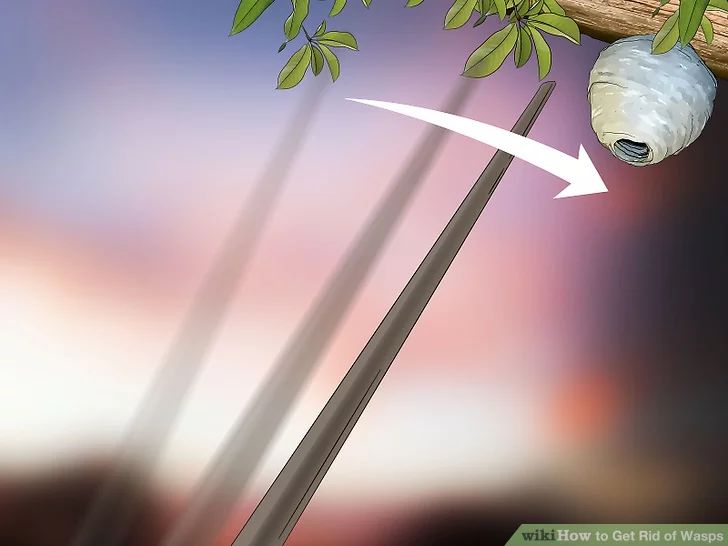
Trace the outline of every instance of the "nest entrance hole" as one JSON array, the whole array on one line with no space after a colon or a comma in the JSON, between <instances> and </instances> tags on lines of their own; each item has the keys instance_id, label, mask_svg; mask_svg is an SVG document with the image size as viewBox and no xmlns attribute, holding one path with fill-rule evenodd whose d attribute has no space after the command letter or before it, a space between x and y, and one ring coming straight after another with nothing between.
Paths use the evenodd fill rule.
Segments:
<instances>
[{"instance_id":1,"label":"nest entrance hole","mask_svg":"<svg viewBox=\"0 0 728 546\"><path fill-rule=\"evenodd\" d=\"M616 156L624 161L631 163L647 163L650 159L650 149L648 145L643 142L639 142L624 138L616 141L614 145L614 152Z\"/></svg>"}]
</instances>

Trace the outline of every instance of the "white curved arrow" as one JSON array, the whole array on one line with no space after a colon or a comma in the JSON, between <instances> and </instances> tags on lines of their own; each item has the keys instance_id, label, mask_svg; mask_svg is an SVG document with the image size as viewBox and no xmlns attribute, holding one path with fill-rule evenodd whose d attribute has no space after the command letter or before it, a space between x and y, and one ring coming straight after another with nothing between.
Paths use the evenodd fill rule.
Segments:
<instances>
[{"instance_id":1,"label":"white curved arrow","mask_svg":"<svg viewBox=\"0 0 728 546\"><path fill-rule=\"evenodd\" d=\"M578 159L546 145L498 127L460 116L420 107L388 102L349 98L348 100L402 114L455 132L501 150L513 156L528 162L568 182L568 186L554 198L561 198L608 192L607 188L584 148L580 144Z\"/></svg>"}]
</instances>

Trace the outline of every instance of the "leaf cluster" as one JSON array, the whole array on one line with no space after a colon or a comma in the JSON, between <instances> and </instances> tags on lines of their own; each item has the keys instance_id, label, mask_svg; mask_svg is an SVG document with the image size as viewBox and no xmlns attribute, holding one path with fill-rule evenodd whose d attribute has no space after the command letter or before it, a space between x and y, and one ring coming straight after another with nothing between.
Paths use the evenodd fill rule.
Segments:
<instances>
[{"instance_id":1,"label":"leaf cluster","mask_svg":"<svg viewBox=\"0 0 728 546\"><path fill-rule=\"evenodd\" d=\"M501 67L512 51L515 66L519 68L526 65L535 50L540 79L542 79L550 72L552 64L552 52L543 34L565 38L576 44L580 44L580 31L575 21L568 16L556 0L455 0L445 16L444 28L449 29L460 28L466 24L477 14L473 27L481 25L491 16L496 16L507 24L489 37L468 57L462 74L469 77L484 77L492 74Z\"/></svg>"},{"instance_id":2,"label":"leaf cluster","mask_svg":"<svg viewBox=\"0 0 728 546\"><path fill-rule=\"evenodd\" d=\"M470 77L485 77L495 72L513 51L514 64L519 67L526 65L535 50L540 78L544 78L550 71L552 64L552 53L544 35L563 37L577 44L580 40L579 28L573 19L569 18L556 0L455 0L445 15L444 29L456 29L462 27L475 17L473 26L478 27L493 15L506 25L487 38L467 59L463 75ZM279 53L303 33L305 41L286 62L278 77L278 89L288 89L297 85L302 81L309 69L317 77L327 65L333 82L339 77L341 69L339 59L334 51L335 47L358 51L357 39L350 32L327 30L327 20L322 21L314 33L309 34L304 25L309 16L310 0L291 0L291 12L284 23L283 28L286 39L279 48ZM231 35L239 33L251 26L271 5L275 0L240 0L233 22ZM329 17L335 17L347 7L347 0L333 0L329 12ZM422 4L424 0L406 0L406 7L412 8ZM361 0L365 7L370 7L372 0Z\"/></svg>"},{"instance_id":3,"label":"leaf cluster","mask_svg":"<svg viewBox=\"0 0 728 546\"><path fill-rule=\"evenodd\" d=\"M332 48L343 48L358 51L358 45L355 37L350 32L336 31L327 31L326 21L322 21L314 34L310 35L304 30L307 42L291 56L279 74L277 89L289 89L299 84L310 67L314 75L318 76L322 71L325 63L327 65L333 82L337 80L340 74L340 62ZM279 48L279 52L285 48L288 42L284 42Z\"/></svg>"},{"instance_id":4,"label":"leaf cluster","mask_svg":"<svg viewBox=\"0 0 728 546\"><path fill-rule=\"evenodd\" d=\"M714 29L711 20L706 16L706 12L712 10L728 12L728 0L680 0L677 11L668 17L655 36L652 45L652 54L662 54L669 51L679 43L684 46L690 43L696 36L699 29L701 30L706 43L711 44L714 38ZM662 7L667 4L670 0L660 0L660 4L653 12L653 17L658 14Z\"/></svg>"},{"instance_id":5,"label":"leaf cluster","mask_svg":"<svg viewBox=\"0 0 728 546\"><path fill-rule=\"evenodd\" d=\"M313 34L309 33L303 25L309 16L310 0L291 0L291 14L284 22L284 32L286 39L278 49L279 54L303 32L306 42L292 54L279 73L277 85L277 89L290 89L301 82L310 68L314 75L318 76L326 65L334 82L339 78L341 69L340 61L333 48L340 48L358 51L358 44L354 35L344 31L327 30L327 20L322 21ZM231 35L238 34L252 25L270 6L274 0L241 0L234 18ZM329 12L329 17L334 17L343 11L347 4L347 0L334 0ZM365 7L369 7L372 0L361 0Z\"/></svg>"}]
</instances>

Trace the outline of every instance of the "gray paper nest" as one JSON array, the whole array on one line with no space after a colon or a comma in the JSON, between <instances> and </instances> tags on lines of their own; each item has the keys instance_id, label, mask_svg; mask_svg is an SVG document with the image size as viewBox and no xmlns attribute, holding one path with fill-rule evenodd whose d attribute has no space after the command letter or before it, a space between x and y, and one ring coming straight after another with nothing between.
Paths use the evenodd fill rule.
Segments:
<instances>
[{"instance_id":1,"label":"gray paper nest","mask_svg":"<svg viewBox=\"0 0 728 546\"><path fill-rule=\"evenodd\" d=\"M717 87L716 78L691 46L677 46L665 53L657 55L651 53L652 35L631 37L616 41L601 53L590 74L588 95L591 106L591 121L593 129L601 143L619 159L635 166L641 166L658 163L668 156L679 153L699 136L711 114Z\"/></svg>"}]
</instances>

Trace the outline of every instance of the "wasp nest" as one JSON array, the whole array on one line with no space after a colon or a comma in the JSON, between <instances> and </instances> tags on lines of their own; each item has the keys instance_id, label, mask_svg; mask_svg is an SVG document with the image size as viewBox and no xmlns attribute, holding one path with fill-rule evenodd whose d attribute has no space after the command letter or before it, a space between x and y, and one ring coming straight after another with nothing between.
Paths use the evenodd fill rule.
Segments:
<instances>
[{"instance_id":1,"label":"wasp nest","mask_svg":"<svg viewBox=\"0 0 728 546\"><path fill-rule=\"evenodd\" d=\"M588 95L591 106L591 119L592 127L601 143L619 159L635 166L641 166L658 163L668 156L678 153L689 145L699 136L711 114L717 87L716 78L691 46L676 46L664 54L651 54L653 35L631 37L616 41L601 53L590 74Z\"/></svg>"}]
</instances>

